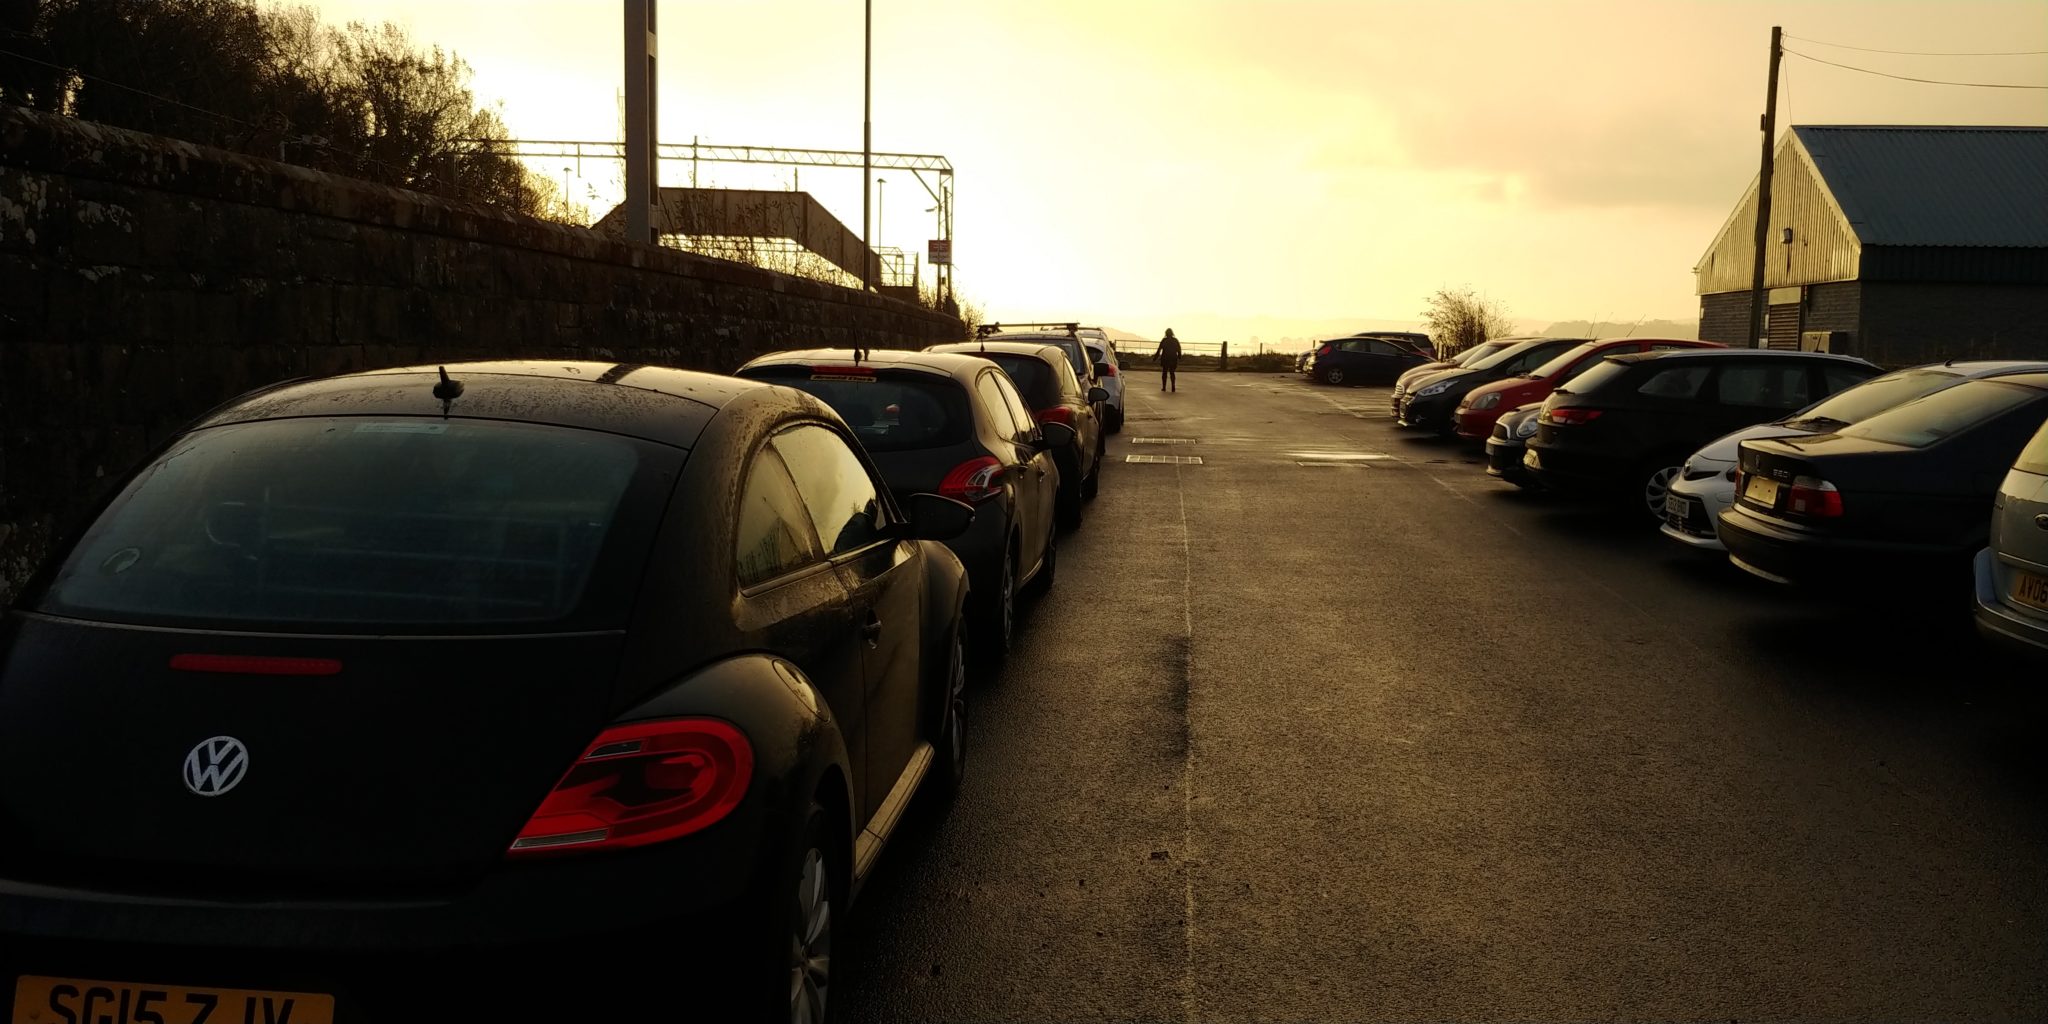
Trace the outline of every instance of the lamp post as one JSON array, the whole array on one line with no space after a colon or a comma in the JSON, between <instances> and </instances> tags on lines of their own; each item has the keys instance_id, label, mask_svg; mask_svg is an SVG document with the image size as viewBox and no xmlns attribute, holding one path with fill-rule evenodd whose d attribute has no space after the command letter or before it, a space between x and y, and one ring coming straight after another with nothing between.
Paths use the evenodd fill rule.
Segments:
<instances>
[{"instance_id":1,"label":"lamp post","mask_svg":"<svg viewBox=\"0 0 2048 1024\"><path fill-rule=\"evenodd\" d=\"M879 243L879 236L883 228L884 220L883 213L885 193L886 178L877 178L876 203L874 230Z\"/></svg>"},{"instance_id":2,"label":"lamp post","mask_svg":"<svg viewBox=\"0 0 2048 1024\"><path fill-rule=\"evenodd\" d=\"M871 241L868 204L869 192L867 185L872 173L871 130L872 34L872 0L865 0L864 5L863 172L863 216L862 245L865 252L863 263L863 288L872 291L874 268L876 259Z\"/></svg>"}]
</instances>

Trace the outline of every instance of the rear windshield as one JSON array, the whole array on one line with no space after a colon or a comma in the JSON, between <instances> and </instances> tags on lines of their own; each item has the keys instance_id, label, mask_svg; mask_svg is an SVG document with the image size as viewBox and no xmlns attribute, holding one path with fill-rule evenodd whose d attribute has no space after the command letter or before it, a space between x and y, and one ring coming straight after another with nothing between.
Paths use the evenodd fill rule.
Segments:
<instances>
[{"instance_id":1,"label":"rear windshield","mask_svg":"<svg viewBox=\"0 0 2048 1024\"><path fill-rule=\"evenodd\" d=\"M1048 364L1038 357L1000 353L989 353L985 357L995 362L1011 377L1021 395L1036 409L1043 409L1060 403L1061 391Z\"/></svg>"},{"instance_id":2,"label":"rear windshield","mask_svg":"<svg viewBox=\"0 0 2048 1024\"><path fill-rule=\"evenodd\" d=\"M2043 393L2033 388L1988 380L1965 382L1907 402L1839 430L1838 434L1917 448L1927 447L2041 398Z\"/></svg>"},{"instance_id":3,"label":"rear windshield","mask_svg":"<svg viewBox=\"0 0 2048 1024\"><path fill-rule=\"evenodd\" d=\"M1958 375L1938 371L1908 370L1885 375L1846 389L1808 408L1798 415L1799 420L1828 420L1838 424L1853 424L1901 404L1953 385L1961 379Z\"/></svg>"},{"instance_id":4,"label":"rear windshield","mask_svg":"<svg viewBox=\"0 0 2048 1024\"><path fill-rule=\"evenodd\" d=\"M1593 363L1590 368L1583 371L1571 382L1569 388L1561 387L1557 390L1579 395L1588 394L1628 373L1629 365L1615 362L1611 359L1601 359Z\"/></svg>"},{"instance_id":5,"label":"rear windshield","mask_svg":"<svg viewBox=\"0 0 2048 1024\"><path fill-rule=\"evenodd\" d=\"M609 434L534 425L454 419L336 417L266 421L209 428L183 438L138 475L90 528L44 592L40 607L54 614L127 623L362 632L478 631L482 627L592 620L576 614L600 566L636 561L616 554L636 544L644 551L664 495L637 493L634 484L662 474L643 471L644 453L675 452ZM636 511L620 515L630 496Z\"/></svg>"},{"instance_id":6,"label":"rear windshield","mask_svg":"<svg viewBox=\"0 0 2048 1024\"><path fill-rule=\"evenodd\" d=\"M963 388L950 380L940 381L918 374L890 374L885 371L873 377L815 375L807 374L763 376L773 382L808 392L835 410L869 451L884 452L946 447L966 441L971 428L971 415Z\"/></svg>"}]
</instances>

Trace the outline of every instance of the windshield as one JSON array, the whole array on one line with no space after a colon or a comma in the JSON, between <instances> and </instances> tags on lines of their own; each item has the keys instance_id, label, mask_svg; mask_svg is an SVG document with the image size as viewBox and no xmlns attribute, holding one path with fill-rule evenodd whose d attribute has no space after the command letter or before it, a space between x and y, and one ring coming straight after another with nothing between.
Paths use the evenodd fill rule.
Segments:
<instances>
[{"instance_id":1,"label":"windshield","mask_svg":"<svg viewBox=\"0 0 2048 1024\"><path fill-rule=\"evenodd\" d=\"M398 418L308 418L226 425L188 435L140 473L85 535L44 596L43 610L84 618L143 624L170 624L198 620L219 624L315 623L348 632L375 624L412 629L546 623L567 618L580 602L643 460L641 445L616 435L505 422Z\"/></svg>"},{"instance_id":2,"label":"windshield","mask_svg":"<svg viewBox=\"0 0 2048 1024\"><path fill-rule=\"evenodd\" d=\"M921 374L883 371L874 376L831 376L802 373L763 378L813 394L836 411L868 450L879 452L945 447L965 441L969 433L970 415L964 391L949 380L940 381Z\"/></svg>"},{"instance_id":3,"label":"windshield","mask_svg":"<svg viewBox=\"0 0 2048 1024\"><path fill-rule=\"evenodd\" d=\"M1925 448L2043 397L2041 390L1993 380L1978 380L1965 382L1910 401L1837 431L1840 435L1890 443L1915 448Z\"/></svg>"},{"instance_id":4,"label":"windshield","mask_svg":"<svg viewBox=\"0 0 2048 1024\"><path fill-rule=\"evenodd\" d=\"M1539 379L1547 379L1563 372L1585 357L1603 347L1603 343L1588 342L1569 349L1529 372L1528 376ZM1625 351L1627 346L1614 346L1614 351Z\"/></svg>"},{"instance_id":5,"label":"windshield","mask_svg":"<svg viewBox=\"0 0 2048 1024\"><path fill-rule=\"evenodd\" d=\"M1958 375L1940 370L1914 369L1881 376L1844 390L1806 409L1787 422L1821 426L1843 426L1861 421L1906 402L1954 385L1963 379Z\"/></svg>"},{"instance_id":6,"label":"windshield","mask_svg":"<svg viewBox=\"0 0 2048 1024\"><path fill-rule=\"evenodd\" d=\"M1462 367L1473 367L1478 361L1495 355L1513 343L1502 341L1483 342L1452 357L1450 362Z\"/></svg>"},{"instance_id":7,"label":"windshield","mask_svg":"<svg viewBox=\"0 0 2048 1024\"><path fill-rule=\"evenodd\" d=\"M1545 346L1544 342L1525 341L1508 344L1498 351L1491 353L1465 365L1468 369L1489 370L1528 355L1532 349Z\"/></svg>"}]
</instances>

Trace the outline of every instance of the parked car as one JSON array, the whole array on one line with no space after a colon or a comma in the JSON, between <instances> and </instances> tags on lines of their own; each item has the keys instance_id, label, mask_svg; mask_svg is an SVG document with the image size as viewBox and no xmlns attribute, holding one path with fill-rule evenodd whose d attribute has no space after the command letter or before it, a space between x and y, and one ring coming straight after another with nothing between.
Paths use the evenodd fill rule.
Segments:
<instances>
[{"instance_id":1,"label":"parked car","mask_svg":"<svg viewBox=\"0 0 2048 1024\"><path fill-rule=\"evenodd\" d=\"M1611 356L1546 398L1536 436L1528 441L1525 464L1546 488L1560 491L1599 492L1636 503L1646 515L1662 521L1669 487L1685 458L1707 441L1742 426L1774 419L1878 374L1880 368L1857 358L1820 353L1746 349L1694 349Z\"/></svg>"},{"instance_id":2,"label":"parked car","mask_svg":"<svg viewBox=\"0 0 2048 1024\"><path fill-rule=\"evenodd\" d=\"M1995 502L1987 547L1975 558L1976 620L1982 632L2040 656L2048 656L2048 423L2044 423L2024 448L2003 481Z\"/></svg>"},{"instance_id":3,"label":"parked car","mask_svg":"<svg viewBox=\"0 0 2048 1024\"><path fill-rule=\"evenodd\" d=\"M1349 385L1393 382L1405 371L1428 361L1427 357L1392 341L1369 337L1331 339L1318 346L1307 370L1310 380L1333 385Z\"/></svg>"},{"instance_id":4,"label":"parked car","mask_svg":"<svg viewBox=\"0 0 2048 1024\"><path fill-rule=\"evenodd\" d=\"M1736 566L1776 582L1812 584L1847 592L1923 587L1936 598L1949 586L1959 598L1974 556L1987 545L1991 509L2017 456L2048 417L2048 373L2029 373L1963 382L1900 405L1826 435L1741 442L1736 504L1721 517L1720 536Z\"/></svg>"},{"instance_id":5,"label":"parked car","mask_svg":"<svg viewBox=\"0 0 2048 1024\"><path fill-rule=\"evenodd\" d=\"M1098 387L1084 393L1072 372L1062 372L1067 365L1065 352L1057 347L1033 342L990 341L931 345L926 351L974 355L986 358L1007 371L1039 423L1061 423L1075 432L1070 444L1053 449L1060 473L1058 512L1062 526L1072 529L1082 525L1084 501L1092 500L1098 492L1106 442L1098 410L1106 401L1106 392Z\"/></svg>"},{"instance_id":6,"label":"parked car","mask_svg":"<svg viewBox=\"0 0 2048 1024\"><path fill-rule=\"evenodd\" d=\"M1365 331L1351 336L1359 338L1372 338L1386 341L1412 352L1428 361L1436 361L1437 354L1433 344L1427 334L1417 332Z\"/></svg>"},{"instance_id":7,"label":"parked car","mask_svg":"<svg viewBox=\"0 0 2048 1024\"><path fill-rule=\"evenodd\" d=\"M1121 432L1125 418L1125 382L1117 350L1105 335L1099 340L1089 340L1084 329L1084 340L1093 363L1096 379L1108 396L1104 404L1106 433L1115 434Z\"/></svg>"},{"instance_id":8,"label":"parked car","mask_svg":"<svg viewBox=\"0 0 2048 1024\"><path fill-rule=\"evenodd\" d=\"M1725 347L1718 343L1684 339L1638 338L1618 338L1601 340L1588 340L1558 353L1549 360L1527 372L1479 384L1470 390L1458 404L1452 417L1457 435L1470 440L1484 440L1491 435L1495 419L1506 410L1542 401L1553 391L1608 356L1647 351L1661 351L1675 349Z\"/></svg>"},{"instance_id":9,"label":"parked car","mask_svg":"<svg viewBox=\"0 0 2048 1024\"><path fill-rule=\"evenodd\" d=\"M1664 534L1689 546L1715 552L1726 551L1718 536L1719 516L1733 504L1739 445L1742 441L1819 434L1839 429L1906 402L1967 380L2026 372L2048 372L2048 361L1978 361L1928 365L1881 375L1842 391L1779 421L1746 427L1712 441L1683 462L1679 476L1672 483L1665 510Z\"/></svg>"},{"instance_id":10,"label":"parked car","mask_svg":"<svg viewBox=\"0 0 2048 1024\"><path fill-rule=\"evenodd\" d=\"M847 423L901 503L920 493L935 493L975 507L974 525L947 545L969 570L970 618L980 648L996 657L1009 650L1013 638L1017 598L1024 589L1050 587L1058 565L1056 507L1060 477L1052 450L1071 445L1073 428L1061 423L1038 424L1007 373L991 361L977 356L899 351L822 349L771 354L746 363L735 375L804 390L832 408Z\"/></svg>"},{"instance_id":11,"label":"parked car","mask_svg":"<svg viewBox=\"0 0 2048 1024\"><path fill-rule=\"evenodd\" d=\"M982 340L1051 345L1061 349L1085 394L1090 388L1100 386L1094 371L1094 364L1081 337L1082 327L1072 324L1064 325L1048 324L1012 325L1013 329L1006 329L1002 324L986 324L977 329L977 338Z\"/></svg>"},{"instance_id":12,"label":"parked car","mask_svg":"<svg viewBox=\"0 0 2048 1024\"><path fill-rule=\"evenodd\" d=\"M1505 413L1496 420L1493 430L1486 443L1488 475L1499 477L1525 489L1539 489L1541 485L1523 463L1527 442L1538 430L1541 403L1531 403Z\"/></svg>"},{"instance_id":13,"label":"parked car","mask_svg":"<svg viewBox=\"0 0 2048 1024\"><path fill-rule=\"evenodd\" d=\"M1456 423L1455 414L1465 395L1478 386L1530 372L1564 351L1579 346L1585 339L1548 338L1518 342L1463 366L1423 377L1410 383L1398 405L1397 426L1429 430L1444 434L1451 433Z\"/></svg>"},{"instance_id":14,"label":"parked car","mask_svg":"<svg viewBox=\"0 0 2048 1024\"><path fill-rule=\"evenodd\" d=\"M899 505L836 414L805 393L734 378L622 364L499 362L360 373L260 390L213 411L150 458L0 622L0 975L12 980L18 1020L166 1019L167 985L188 994L176 1020L205 1002L224 1020L464 1019L498 993L618 1003L616 1016L685 990L726 1019L805 1019L837 980L823 968L848 906L916 791L950 792L964 772L963 566L940 542L969 527L969 507L931 494ZM618 969L644 959L661 972Z\"/></svg>"},{"instance_id":15,"label":"parked car","mask_svg":"<svg viewBox=\"0 0 2048 1024\"><path fill-rule=\"evenodd\" d=\"M1417 366L1406 371L1396 380L1391 402L1391 412L1398 419L1401 401L1415 381L1442 371L1469 365L1496 353L1516 343L1535 339L1527 337L1512 337L1488 340L1470 347L1447 358Z\"/></svg>"}]
</instances>

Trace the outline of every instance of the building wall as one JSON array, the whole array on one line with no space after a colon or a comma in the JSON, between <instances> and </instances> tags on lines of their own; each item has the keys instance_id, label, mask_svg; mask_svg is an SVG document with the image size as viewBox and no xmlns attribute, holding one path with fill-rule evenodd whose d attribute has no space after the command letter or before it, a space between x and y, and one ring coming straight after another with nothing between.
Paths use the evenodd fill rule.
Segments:
<instances>
[{"instance_id":1,"label":"building wall","mask_svg":"<svg viewBox=\"0 0 2048 1024\"><path fill-rule=\"evenodd\" d=\"M569 228L168 140L0 106L0 604L7 603L57 539L124 473L189 419L231 396L281 379L374 367L492 357L538 357L626 361L724 372L765 351L801 345L903 347L965 337L961 322L899 301L673 251L624 245L586 229Z\"/></svg>"},{"instance_id":2,"label":"building wall","mask_svg":"<svg viewBox=\"0 0 2048 1024\"><path fill-rule=\"evenodd\" d=\"M1787 133L1776 154L1772 192L1772 207L1766 246L1765 287L1781 287L1853 280L1859 276L1860 244L1828 195L1818 175L1795 135ZM1753 184L1696 267L1696 292L1702 295L1730 292L1751 287L1755 258L1754 231L1758 210L1757 195ZM1781 230L1788 227L1794 232L1790 244L1781 241Z\"/></svg>"},{"instance_id":3,"label":"building wall","mask_svg":"<svg viewBox=\"0 0 2048 1024\"><path fill-rule=\"evenodd\" d=\"M2048 359L2048 285L2025 285L1864 282L1862 321L1855 354L1885 365L1907 365L1951 359L2014 358Z\"/></svg>"},{"instance_id":4,"label":"building wall","mask_svg":"<svg viewBox=\"0 0 2048 1024\"><path fill-rule=\"evenodd\" d=\"M1701 295L1701 310L1698 339L1736 347L1748 347L1754 340L1748 337L1751 292L1744 290Z\"/></svg>"}]
</instances>

